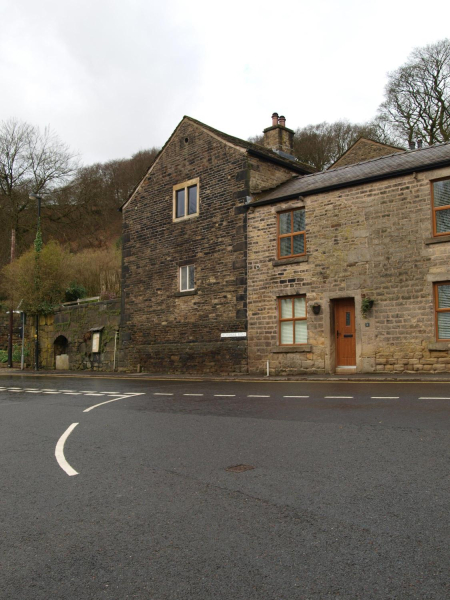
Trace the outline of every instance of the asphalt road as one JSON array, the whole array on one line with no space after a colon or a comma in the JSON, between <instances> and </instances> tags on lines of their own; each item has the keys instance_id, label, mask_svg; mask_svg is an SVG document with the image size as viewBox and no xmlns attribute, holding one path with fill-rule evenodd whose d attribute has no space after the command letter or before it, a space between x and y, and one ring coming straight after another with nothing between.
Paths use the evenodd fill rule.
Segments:
<instances>
[{"instance_id":1,"label":"asphalt road","mask_svg":"<svg viewBox=\"0 0 450 600\"><path fill-rule=\"evenodd\" d=\"M8 376L0 378L0 598L17 600L140 599L288 600L293 599L448 599L450 595L449 467L450 383L229 382L175 381ZM239 472L226 470L238 465L253 467Z\"/></svg>"}]
</instances>

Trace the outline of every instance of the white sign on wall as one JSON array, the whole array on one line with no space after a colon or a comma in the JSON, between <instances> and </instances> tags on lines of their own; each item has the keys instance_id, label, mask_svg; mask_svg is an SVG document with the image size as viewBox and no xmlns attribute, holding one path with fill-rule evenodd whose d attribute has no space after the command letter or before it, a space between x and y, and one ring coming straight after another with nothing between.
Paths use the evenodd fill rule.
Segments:
<instances>
[{"instance_id":1,"label":"white sign on wall","mask_svg":"<svg viewBox=\"0 0 450 600\"><path fill-rule=\"evenodd\" d=\"M230 338L247 337L247 333L245 332L231 332L229 333L221 333L221 338Z\"/></svg>"},{"instance_id":2,"label":"white sign on wall","mask_svg":"<svg viewBox=\"0 0 450 600\"><path fill-rule=\"evenodd\" d=\"M95 353L99 353L100 351L100 332L94 332L92 336L92 352Z\"/></svg>"}]
</instances>

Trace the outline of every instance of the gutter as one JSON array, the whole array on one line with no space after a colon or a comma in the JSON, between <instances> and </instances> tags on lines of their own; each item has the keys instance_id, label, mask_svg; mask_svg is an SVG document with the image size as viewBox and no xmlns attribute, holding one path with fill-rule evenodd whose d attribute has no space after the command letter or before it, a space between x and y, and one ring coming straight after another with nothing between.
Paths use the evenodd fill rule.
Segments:
<instances>
[{"instance_id":1,"label":"gutter","mask_svg":"<svg viewBox=\"0 0 450 600\"><path fill-rule=\"evenodd\" d=\"M337 183L299 192L297 192L274 198L266 199L262 199L245 205L247 209L256 206L261 206L270 204L274 204L288 200L301 198L306 196L319 194L324 192L353 187L364 184L402 176L424 171L450 166L450 158L446 160L406 169L399 170L388 173L379 174L351 181Z\"/></svg>"}]
</instances>

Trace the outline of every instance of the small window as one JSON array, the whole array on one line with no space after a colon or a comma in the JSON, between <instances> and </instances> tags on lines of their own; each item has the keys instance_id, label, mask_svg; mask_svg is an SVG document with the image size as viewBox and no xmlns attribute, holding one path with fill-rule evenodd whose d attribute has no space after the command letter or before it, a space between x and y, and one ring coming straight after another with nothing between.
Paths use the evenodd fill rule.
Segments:
<instances>
[{"instance_id":1,"label":"small window","mask_svg":"<svg viewBox=\"0 0 450 600\"><path fill-rule=\"evenodd\" d=\"M194 265L184 266L180 267L180 291L182 292L187 291L191 291L195 289L195 269Z\"/></svg>"},{"instance_id":2,"label":"small window","mask_svg":"<svg viewBox=\"0 0 450 600\"><path fill-rule=\"evenodd\" d=\"M305 232L305 209L301 208L283 212L278 214L278 258L287 258L299 256L306 254Z\"/></svg>"},{"instance_id":3,"label":"small window","mask_svg":"<svg viewBox=\"0 0 450 600\"><path fill-rule=\"evenodd\" d=\"M307 321L306 296L294 296L296 297L279 298L279 345L299 345L307 343Z\"/></svg>"},{"instance_id":4,"label":"small window","mask_svg":"<svg viewBox=\"0 0 450 600\"><path fill-rule=\"evenodd\" d=\"M436 337L437 341L450 341L450 281L448 282L436 283L434 287L435 295L436 327Z\"/></svg>"},{"instance_id":5,"label":"small window","mask_svg":"<svg viewBox=\"0 0 450 600\"><path fill-rule=\"evenodd\" d=\"M184 219L197 216L199 211L199 178L176 185L173 188L173 219L176 220Z\"/></svg>"},{"instance_id":6,"label":"small window","mask_svg":"<svg viewBox=\"0 0 450 600\"><path fill-rule=\"evenodd\" d=\"M450 234L450 178L439 180L431 182L431 190L433 213L433 230L434 236L446 235Z\"/></svg>"}]
</instances>

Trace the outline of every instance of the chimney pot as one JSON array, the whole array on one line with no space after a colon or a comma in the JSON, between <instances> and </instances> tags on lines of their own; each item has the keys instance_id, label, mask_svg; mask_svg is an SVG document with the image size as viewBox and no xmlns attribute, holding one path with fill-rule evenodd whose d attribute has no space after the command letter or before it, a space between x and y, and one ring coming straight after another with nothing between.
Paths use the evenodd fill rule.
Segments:
<instances>
[{"instance_id":1,"label":"chimney pot","mask_svg":"<svg viewBox=\"0 0 450 600\"><path fill-rule=\"evenodd\" d=\"M417 142L417 148L422 148L422 146L423 142L422 139L418 139Z\"/></svg>"},{"instance_id":2,"label":"chimney pot","mask_svg":"<svg viewBox=\"0 0 450 600\"><path fill-rule=\"evenodd\" d=\"M409 148L410 150L414 150L415 148L415 143L414 141L410 141L409 144Z\"/></svg>"},{"instance_id":3,"label":"chimney pot","mask_svg":"<svg viewBox=\"0 0 450 600\"><path fill-rule=\"evenodd\" d=\"M277 126L278 124L278 113L274 112L272 115L272 126Z\"/></svg>"},{"instance_id":4,"label":"chimney pot","mask_svg":"<svg viewBox=\"0 0 450 600\"><path fill-rule=\"evenodd\" d=\"M284 116L280 116L278 119L278 124L281 126L285 127L286 119Z\"/></svg>"}]
</instances>

